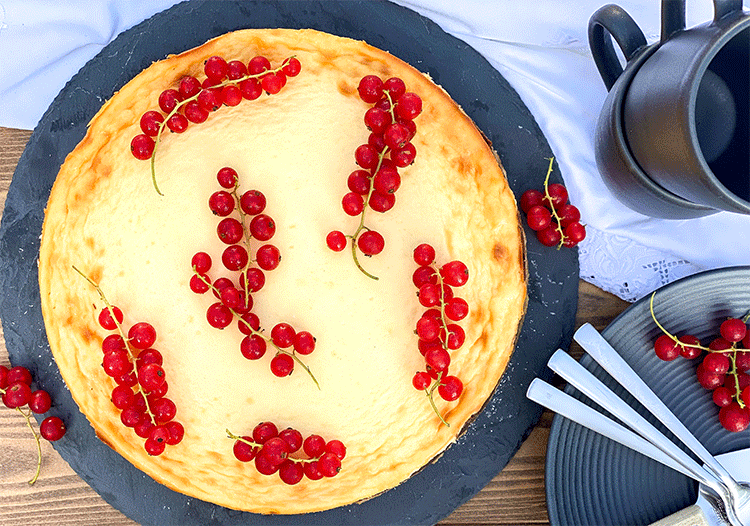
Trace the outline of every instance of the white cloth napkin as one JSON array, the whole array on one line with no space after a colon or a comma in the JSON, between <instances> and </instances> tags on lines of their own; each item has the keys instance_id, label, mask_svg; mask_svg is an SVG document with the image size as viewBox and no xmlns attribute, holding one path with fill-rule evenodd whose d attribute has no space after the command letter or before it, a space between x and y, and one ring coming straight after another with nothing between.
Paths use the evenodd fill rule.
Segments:
<instances>
[{"instance_id":1,"label":"white cloth napkin","mask_svg":"<svg viewBox=\"0 0 750 526\"><path fill-rule=\"evenodd\" d=\"M414 9L480 52L511 84L533 114L551 146L572 201L578 206L587 225L587 238L579 245L580 277L631 302L676 279L706 269L750 264L750 217L723 212L699 219L672 221L650 218L630 210L616 199L601 180L594 159L594 127L607 92L593 62L587 40L587 20L606 0L537 0L533 2L513 0L396 0L399 4ZM178 2L174 0L56 0L0 0L0 126L32 129L55 96L74 73L122 31ZM649 43L659 39L660 7L656 0L613 0L627 10L643 30ZM707 0L688 0L687 5L688 26L712 19L712 3Z\"/></svg>"}]
</instances>

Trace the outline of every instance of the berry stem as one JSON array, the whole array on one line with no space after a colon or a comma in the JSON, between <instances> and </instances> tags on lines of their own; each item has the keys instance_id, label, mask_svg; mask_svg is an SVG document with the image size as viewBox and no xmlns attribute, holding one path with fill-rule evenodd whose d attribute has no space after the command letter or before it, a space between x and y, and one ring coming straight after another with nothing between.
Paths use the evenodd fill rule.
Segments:
<instances>
[{"instance_id":1,"label":"berry stem","mask_svg":"<svg viewBox=\"0 0 750 526\"><path fill-rule=\"evenodd\" d=\"M38 457L36 471L33 477L28 482L29 485L33 485L37 480L40 474L41 468L42 457L41 442L41 437L34 429L31 422L31 414L23 411L20 407L16 407L16 410L25 418L27 427L31 430L33 436L36 442L37 452Z\"/></svg>"},{"instance_id":2,"label":"berry stem","mask_svg":"<svg viewBox=\"0 0 750 526\"><path fill-rule=\"evenodd\" d=\"M152 182L156 192L161 196L165 195L160 190L157 183L155 168L155 158L157 149L162 135L170 117L176 114L185 105L190 102L198 99L199 95L202 89L197 94L177 102L176 106L172 110L164 119L160 124L156 137L153 151L150 158ZM246 80L259 78L272 73L276 73L282 70L294 56L285 59L279 67L254 74L249 74L237 79L228 79L210 87L211 89L220 88L232 84L238 84Z\"/></svg>"},{"instance_id":3,"label":"berry stem","mask_svg":"<svg viewBox=\"0 0 750 526\"><path fill-rule=\"evenodd\" d=\"M666 335L676 343L680 345L684 344L674 335L665 329L659 322L655 315L654 308L654 301L656 292L653 292L650 298L649 306L650 312L652 319L659 329ZM693 348L698 348L704 351L711 352L716 352L709 348L699 345L695 345L691 344L690 347Z\"/></svg>"},{"instance_id":4,"label":"berry stem","mask_svg":"<svg viewBox=\"0 0 750 526\"><path fill-rule=\"evenodd\" d=\"M277 346L271 338L266 336L262 331L257 331L247 323L245 324L253 336L258 336L277 349L277 353L288 355L302 367L312 379L316 386L320 389L319 383L309 367L298 357L296 353L287 351ZM210 288L212 292L219 293L219 290L202 276L193 268L194 274L204 283ZM230 312L237 318L241 320L241 315L229 306L227 306Z\"/></svg>"},{"instance_id":5,"label":"berry stem","mask_svg":"<svg viewBox=\"0 0 750 526\"><path fill-rule=\"evenodd\" d=\"M135 368L136 359L131 347L129 340L121 324L117 319L113 307L104 294L99 285L74 265L73 269L85 279L94 287L107 308L120 336L125 344L125 348L128 354L128 358ZM157 425L157 421L151 409L148 401L147 394L143 389L140 382L136 382L137 394L142 394L145 404L146 412L154 425Z\"/></svg>"},{"instance_id":6,"label":"berry stem","mask_svg":"<svg viewBox=\"0 0 750 526\"><path fill-rule=\"evenodd\" d=\"M560 218L554 206L548 189L550 176L553 170L554 157L549 157L549 165L544 183L544 193L550 204L550 209L556 225L556 229L560 234L560 240L557 247L558 251L563 246L565 238L564 232L560 222Z\"/></svg>"},{"instance_id":7,"label":"berry stem","mask_svg":"<svg viewBox=\"0 0 750 526\"><path fill-rule=\"evenodd\" d=\"M430 403L434 411L438 416L443 424L450 428L450 424L446 421L438 409L434 401L434 392L440 384L443 374L442 370L438 375L438 376L433 382L431 386L425 388L425 392Z\"/></svg>"}]
</instances>

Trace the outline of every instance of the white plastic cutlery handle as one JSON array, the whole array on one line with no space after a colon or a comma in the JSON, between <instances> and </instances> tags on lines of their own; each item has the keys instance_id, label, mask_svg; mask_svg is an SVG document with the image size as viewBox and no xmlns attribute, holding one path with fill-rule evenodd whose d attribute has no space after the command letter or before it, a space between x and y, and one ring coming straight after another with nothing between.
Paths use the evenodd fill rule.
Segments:
<instances>
[{"instance_id":1,"label":"white plastic cutlery handle","mask_svg":"<svg viewBox=\"0 0 750 526\"><path fill-rule=\"evenodd\" d=\"M582 402L536 377L531 383L527 391L528 398L568 419L653 459L691 478L694 476L681 465L645 439Z\"/></svg>"},{"instance_id":2,"label":"white plastic cutlery handle","mask_svg":"<svg viewBox=\"0 0 750 526\"><path fill-rule=\"evenodd\" d=\"M600 334L593 326L587 323L581 326L574 334L574 338L588 354L642 404L680 440L730 488L738 484L726 470L707 450L625 361Z\"/></svg>"},{"instance_id":3,"label":"white plastic cutlery handle","mask_svg":"<svg viewBox=\"0 0 750 526\"><path fill-rule=\"evenodd\" d=\"M623 422L627 423L633 430L684 467L690 474L691 478L715 489L718 483L717 478L706 470L664 435L647 420L620 398L592 373L564 351L558 350L552 356L548 362L549 367L572 385Z\"/></svg>"}]
</instances>

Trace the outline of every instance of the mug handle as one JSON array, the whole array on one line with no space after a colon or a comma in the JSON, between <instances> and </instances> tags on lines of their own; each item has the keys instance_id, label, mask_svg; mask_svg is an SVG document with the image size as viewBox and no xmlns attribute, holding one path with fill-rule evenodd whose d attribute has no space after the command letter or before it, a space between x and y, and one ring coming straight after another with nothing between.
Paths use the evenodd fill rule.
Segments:
<instances>
[{"instance_id":1,"label":"mug handle","mask_svg":"<svg viewBox=\"0 0 750 526\"><path fill-rule=\"evenodd\" d=\"M618 77L622 74L623 68L612 44L612 38L616 41L628 62L638 50L646 45L646 39L640 28L625 10L618 5L610 4L600 8L591 16L588 26L588 34L589 44L594 61L608 91L611 89Z\"/></svg>"},{"instance_id":2,"label":"mug handle","mask_svg":"<svg viewBox=\"0 0 750 526\"><path fill-rule=\"evenodd\" d=\"M660 40L662 44L678 31L684 30L686 25L685 8L686 0L662 0L661 7L661 36ZM714 8L714 23L728 15L737 12L742 12L743 7L742 0L713 0Z\"/></svg>"}]
</instances>

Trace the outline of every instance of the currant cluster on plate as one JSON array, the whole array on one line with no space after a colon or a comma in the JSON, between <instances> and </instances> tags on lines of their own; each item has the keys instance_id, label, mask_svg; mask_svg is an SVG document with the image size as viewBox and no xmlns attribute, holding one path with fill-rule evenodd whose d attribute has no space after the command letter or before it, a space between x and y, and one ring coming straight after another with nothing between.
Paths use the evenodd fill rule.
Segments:
<instances>
[{"instance_id":1,"label":"currant cluster on plate","mask_svg":"<svg viewBox=\"0 0 750 526\"><path fill-rule=\"evenodd\" d=\"M457 322L465 318L469 311L468 303L462 298L455 296L452 288L463 286L469 279L468 269L463 262L455 260L438 267L435 263L435 250L430 244L421 244L413 251L413 258L418 267L413 274L413 282L417 289L419 303L427 309L416 323L416 333L418 337L418 349L425 359L425 371L419 371L414 376L412 382L415 389L425 392L434 410L444 424L449 425L438 410L434 402L435 389L443 400L454 401L459 398L463 390L463 383L458 377L448 374L451 357L450 352L461 348L465 340L465 332Z\"/></svg>"},{"instance_id":2,"label":"currant cluster on plate","mask_svg":"<svg viewBox=\"0 0 750 526\"><path fill-rule=\"evenodd\" d=\"M712 340L707 347L701 345L699 339L689 333L678 337L670 333L660 325L653 313L653 295L651 302L652 317L663 332L654 342L654 351L661 360L670 361L680 357L688 359L701 359L695 373L699 384L706 389L713 391L712 397L714 402L719 408L719 421L724 428L733 432L740 432L750 427L750 349L750 333L747 329L747 319L727 318L719 325L719 335Z\"/></svg>"},{"instance_id":3,"label":"currant cluster on plate","mask_svg":"<svg viewBox=\"0 0 750 526\"><path fill-rule=\"evenodd\" d=\"M568 192L564 185L557 183L549 183L553 159L550 159L550 165L545 179L543 192L535 189L526 190L522 195L520 201L520 207L525 214L527 223L531 229L535 231L537 239L545 246L570 247L575 246L585 238L586 234L585 226L580 222L581 215L579 209L568 201Z\"/></svg>"},{"instance_id":4,"label":"currant cluster on plate","mask_svg":"<svg viewBox=\"0 0 750 526\"><path fill-rule=\"evenodd\" d=\"M223 106L236 106L244 100L256 100L264 92L270 95L279 93L286 84L288 78L297 76L301 69L301 62L294 57L286 58L279 67L272 68L269 60L263 56L256 56L247 63L237 60L227 61L219 56L212 56L204 62L205 79L201 80L192 76L186 76L181 79L178 86L162 91L158 99L159 110L149 110L140 117L141 134L136 135L131 142L131 152L138 159L151 161L152 176L155 189L160 193L156 180L154 168L155 153L163 133L167 129L174 133L183 133L191 123L201 123L207 120L209 115Z\"/></svg>"},{"instance_id":5,"label":"currant cluster on plate","mask_svg":"<svg viewBox=\"0 0 750 526\"><path fill-rule=\"evenodd\" d=\"M264 475L272 475L277 473L283 482L290 485L298 484L305 476L311 480L319 480L325 477L334 477L340 472L343 460L346 455L346 448L340 440L334 439L327 441L319 435L313 434L303 439L301 432L290 427L279 431L274 422L266 421L259 424L254 428L251 435L237 436L227 430L228 437L234 440L233 454L241 462L253 461L258 472Z\"/></svg>"},{"instance_id":6,"label":"currant cluster on plate","mask_svg":"<svg viewBox=\"0 0 750 526\"><path fill-rule=\"evenodd\" d=\"M351 248L354 261L358 268L368 277L378 279L363 268L358 259L358 251L367 256L379 254L384 249L385 241L381 234L365 225L365 216L368 209L382 213L386 212L395 206L395 193L401 185L401 177L398 170L412 164L416 155L416 149L411 141L416 133L415 118L422 112L422 100L416 93L408 92L404 81L394 76L384 81L376 75L368 75L362 78L358 86L358 93L361 100L372 105L364 114L364 122L370 133L367 143L359 146L355 152L355 162L360 167L350 174L347 181L349 191L342 199L343 211L350 216L359 216L359 223L353 234L347 236L340 231L333 231L328 234L326 241L330 250L341 251L347 246L347 239L351 240Z\"/></svg>"},{"instance_id":7,"label":"currant cluster on plate","mask_svg":"<svg viewBox=\"0 0 750 526\"><path fill-rule=\"evenodd\" d=\"M66 427L62 419L56 416L48 416L41 422L38 434L34 429L31 419L31 414L43 414L48 412L53 404L50 394L44 389L32 389L33 378L31 372L24 366L7 367L0 364L0 394L4 407L18 411L24 418L36 441L38 457L36 473L28 484L32 484L39 478L42 457L40 437L51 442L59 440L66 434Z\"/></svg>"},{"instance_id":8,"label":"currant cluster on plate","mask_svg":"<svg viewBox=\"0 0 750 526\"><path fill-rule=\"evenodd\" d=\"M217 329L224 329L237 320L237 328L244 336L240 345L241 355L250 360L260 360L266 353L269 345L276 349L270 364L271 372L278 377L286 377L292 373L296 363L303 367L317 385L317 381L299 355L308 355L314 351L316 340L309 331L298 331L288 323L278 323L270 330L270 337L263 333L259 317L252 310L254 304L253 295L262 289L266 281L265 272L275 270L281 262L281 252L275 245L268 243L276 232L276 224L272 217L264 213L267 203L264 194L257 190L239 191L239 175L232 167L224 167L217 172L217 180L222 189L210 195L208 205L212 212L221 219L217 227L217 235L226 246L221 256L221 263L225 270L234 273L234 279L226 276L213 279L208 273L214 265L211 256L205 252L197 252L192 258L191 264L193 272L190 282L190 289L199 295L211 291L216 299L206 310L208 324Z\"/></svg>"},{"instance_id":9,"label":"currant cluster on plate","mask_svg":"<svg viewBox=\"0 0 750 526\"><path fill-rule=\"evenodd\" d=\"M104 329L113 332L104 338L101 345L103 354L102 366L106 374L116 382L111 394L111 399L114 406L121 411L120 418L123 425L133 429L138 436L145 439L144 448L149 455L157 456L163 453L168 445L180 444L184 436L184 427L175 419L177 408L174 402L167 397L168 385L161 352L153 347L157 338L156 330L150 323L141 321L131 325L127 331L123 326L124 316L122 310L109 302L98 284L76 269L96 289L105 306L98 314L98 323Z\"/></svg>"}]
</instances>

